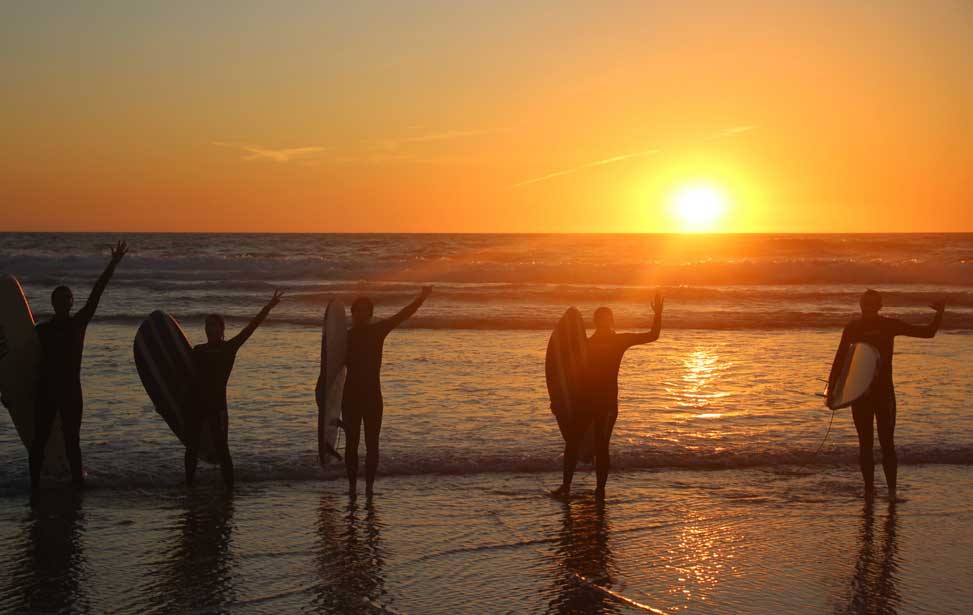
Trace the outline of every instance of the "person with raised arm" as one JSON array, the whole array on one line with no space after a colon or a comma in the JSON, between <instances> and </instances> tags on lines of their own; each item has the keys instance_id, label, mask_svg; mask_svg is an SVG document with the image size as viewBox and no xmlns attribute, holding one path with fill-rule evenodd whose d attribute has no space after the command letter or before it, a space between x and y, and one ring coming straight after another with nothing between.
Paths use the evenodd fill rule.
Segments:
<instances>
[{"instance_id":1,"label":"person with raised arm","mask_svg":"<svg viewBox=\"0 0 973 615\"><path fill-rule=\"evenodd\" d=\"M122 240L112 248L110 261L96 282L83 308L71 315L74 299L71 289L66 286L58 286L52 293L51 298L54 315L49 321L38 324L36 328L42 351L35 403L35 421L34 434L29 453L29 465L32 489L39 488L45 448L56 416L61 416L66 456L70 467L72 484L83 487L84 475L80 445L80 432L83 410L83 396L81 382L81 369L86 331L95 313L101 298L116 268L128 251L128 245Z\"/></svg>"},{"instance_id":2,"label":"person with raised arm","mask_svg":"<svg viewBox=\"0 0 973 615\"><path fill-rule=\"evenodd\" d=\"M894 503L897 499L897 457L894 444L894 431L896 419L896 400L893 382L892 363L895 337L934 338L941 325L946 303L941 301L929 305L936 313L931 323L924 325L912 325L901 320L878 315L883 305L879 291L868 289L860 299L861 317L852 321L845 326L829 377L829 383L834 383L851 343L862 342L873 345L880 355L878 370L867 393L852 405L852 414L859 441L859 464L864 483L866 500L874 496L874 427L877 426L878 436L882 452L882 463L888 489L889 500Z\"/></svg>"},{"instance_id":3,"label":"person with raised arm","mask_svg":"<svg viewBox=\"0 0 973 615\"><path fill-rule=\"evenodd\" d=\"M379 461L379 440L384 406L380 380L384 343L388 334L413 315L431 294L432 286L425 286L416 299L392 317L373 322L374 303L367 297L360 297L353 302L351 308L352 324L348 332L346 361L347 373L342 400L342 426L346 434L345 461L350 496L354 498L357 492L358 450L362 425L364 429L366 452L366 495L371 497Z\"/></svg>"},{"instance_id":4,"label":"person with raised arm","mask_svg":"<svg viewBox=\"0 0 973 615\"><path fill-rule=\"evenodd\" d=\"M661 294L656 292L651 306L654 313L654 320L650 331L641 333L615 333L613 313L609 307L599 307L594 314L595 331L587 340L587 364L584 377L584 401L565 444L562 485L551 493L556 497L569 497L578 456L584 437L590 426L594 428L594 455L597 479L596 498L604 499L610 463L609 448L612 431L618 415L618 374L624 353L633 346L655 342L660 336L664 301Z\"/></svg>"},{"instance_id":5,"label":"person with raised arm","mask_svg":"<svg viewBox=\"0 0 973 615\"><path fill-rule=\"evenodd\" d=\"M205 324L207 342L194 347L192 353L196 375L190 391L190 411L187 417L186 434L185 470L187 485L192 485L197 465L200 442L203 437L210 437L217 453L224 482L228 488L233 488L234 476L232 460L228 445L228 426L224 420L227 415L227 385L238 351L264 321L283 296L283 292L275 291L271 299L245 328L229 340L224 340L225 322L222 316L214 313L206 317Z\"/></svg>"}]
</instances>

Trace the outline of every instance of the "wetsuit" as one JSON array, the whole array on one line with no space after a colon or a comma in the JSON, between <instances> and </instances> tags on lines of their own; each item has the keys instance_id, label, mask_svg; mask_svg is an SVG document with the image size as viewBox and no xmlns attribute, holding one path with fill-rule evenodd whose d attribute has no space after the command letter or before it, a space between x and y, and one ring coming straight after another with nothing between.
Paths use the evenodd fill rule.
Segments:
<instances>
[{"instance_id":1,"label":"wetsuit","mask_svg":"<svg viewBox=\"0 0 973 615\"><path fill-rule=\"evenodd\" d=\"M648 343L657 338L657 332L625 334L595 332L587 341L587 370L585 376L584 402L572 430L572 437L565 445L565 483L570 484L579 451L585 434L589 427L594 426L594 452L599 488L603 489L610 469L609 443L618 414L618 374L624 353L632 346Z\"/></svg>"},{"instance_id":2,"label":"wetsuit","mask_svg":"<svg viewBox=\"0 0 973 615\"><path fill-rule=\"evenodd\" d=\"M358 450L362 425L364 425L366 452L366 483L371 486L376 473L379 459L379 441L383 412L383 401L380 379L384 345L387 335L416 312L426 298L421 296L393 317L361 326L352 326L348 332L346 358L347 373L342 398L342 425L346 435L345 458L346 471L350 482L354 484L357 476L358 462Z\"/></svg>"},{"instance_id":3,"label":"wetsuit","mask_svg":"<svg viewBox=\"0 0 973 615\"><path fill-rule=\"evenodd\" d=\"M187 483L192 483L199 448L203 438L210 438L219 461L225 484L233 484L233 467L228 445L227 403L226 388L240 344L224 341L212 343L207 342L194 347L192 353L196 374L196 378L191 391L190 411L186 417L187 471Z\"/></svg>"},{"instance_id":4,"label":"wetsuit","mask_svg":"<svg viewBox=\"0 0 973 615\"><path fill-rule=\"evenodd\" d=\"M73 482L78 485L83 482L82 458L80 448L80 432L83 410L83 397L80 377L85 336L87 327L94 315L101 297L118 263L113 260L97 281L84 307L71 316L56 316L50 320L40 324L36 328L42 351L42 355L35 398L34 435L29 453L29 463L32 486L39 486L45 450L56 415L60 413L67 457Z\"/></svg>"},{"instance_id":5,"label":"wetsuit","mask_svg":"<svg viewBox=\"0 0 973 615\"><path fill-rule=\"evenodd\" d=\"M57 414L61 415L66 454L71 470L72 480L77 483L83 481L83 475L80 445L80 431L83 409L83 397L80 376L85 332L94 312L86 308L72 316L52 319L36 326L42 349L42 358L35 402L34 433L29 458L32 485L37 485L43 465L45 449Z\"/></svg>"},{"instance_id":6,"label":"wetsuit","mask_svg":"<svg viewBox=\"0 0 973 615\"><path fill-rule=\"evenodd\" d=\"M269 313L269 308L264 308L253 321L236 336L230 340L203 343L193 348L192 352L196 376L190 391L190 410L186 418L186 449L185 462L187 483L192 484L198 459L198 451L203 437L212 438L213 447L216 452L225 484L232 487L234 480L233 464L228 445L227 401L226 388L239 350Z\"/></svg>"},{"instance_id":7,"label":"wetsuit","mask_svg":"<svg viewBox=\"0 0 973 615\"><path fill-rule=\"evenodd\" d=\"M894 431L896 420L896 400L892 375L892 363L894 351L894 337L901 336L928 338L933 337L938 328L939 316L933 325L912 325L897 319L876 316L854 320L845 327L829 380L833 381L843 361L850 344L860 342L867 343L875 347L881 357L878 370L867 393L852 405L852 412L860 447L859 462L867 488L873 485L874 465L873 452L874 428L876 424L883 458L883 467L889 487L895 489L897 474L897 458L894 445Z\"/></svg>"}]
</instances>

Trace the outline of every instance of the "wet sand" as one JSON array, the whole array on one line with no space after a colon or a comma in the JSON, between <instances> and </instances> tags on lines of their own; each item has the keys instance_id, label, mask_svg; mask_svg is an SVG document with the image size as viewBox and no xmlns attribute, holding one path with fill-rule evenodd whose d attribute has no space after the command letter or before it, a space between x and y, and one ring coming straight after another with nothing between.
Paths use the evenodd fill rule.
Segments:
<instances>
[{"instance_id":1,"label":"wet sand","mask_svg":"<svg viewBox=\"0 0 973 615\"><path fill-rule=\"evenodd\" d=\"M891 509L881 501L869 508L860 500L855 468L818 470L635 471L612 476L608 500L602 507L591 496L593 476L581 474L572 500L563 503L544 496L559 478L552 473L400 476L381 480L376 498L350 503L340 481L267 482L241 485L232 497L224 496L215 469L205 469L195 493L180 488L126 491L93 488L79 497L55 489L45 490L32 507L25 496L0 499L0 605L1 612L162 613L454 613L458 612L603 613L963 613L973 599L972 474L968 466L932 465L903 467L901 492L908 501Z\"/></svg>"}]
</instances>

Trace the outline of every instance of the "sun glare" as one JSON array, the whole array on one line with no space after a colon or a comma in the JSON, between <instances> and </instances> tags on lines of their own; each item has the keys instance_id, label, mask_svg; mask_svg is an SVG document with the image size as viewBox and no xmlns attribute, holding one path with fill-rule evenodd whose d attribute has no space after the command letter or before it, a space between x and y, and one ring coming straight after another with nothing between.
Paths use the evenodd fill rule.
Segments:
<instances>
[{"instance_id":1,"label":"sun glare","mask_svg":"<svg viewBox=\"0 0 973 615\"><path fill-rule=\"evenodd\" d=\"M704 184L693 184L678 189L673 196L673 211L685 231L694 232L702 232L714 230L726 211L726 199L723 193L713 186Z\"/></svg>"}]
</instances>

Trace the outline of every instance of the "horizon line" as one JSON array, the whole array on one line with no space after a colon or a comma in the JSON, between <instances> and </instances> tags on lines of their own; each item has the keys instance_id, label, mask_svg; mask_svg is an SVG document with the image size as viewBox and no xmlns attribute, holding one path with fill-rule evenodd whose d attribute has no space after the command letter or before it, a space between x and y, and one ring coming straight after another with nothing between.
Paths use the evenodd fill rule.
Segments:
<instances>
[{"instance_id":1,"label":"horizon line","mask_svg":"<svg viewBox=\"0 0 973 615\"><path fill-rule=\"evenodd\" d=\"M0 234L67 234L82 235L86 234L119 235L260 235L461 235L508 235L543 236L554 235L599 236L614 235L625 236L650 235L711 237L716 236L798 235L973 235L973 230L949 231L763 231L709 232L653 231L641 232L621 231L420 231L196 231L96 230L8 230L0 229Z\"/></svg>"}]
</instances>

